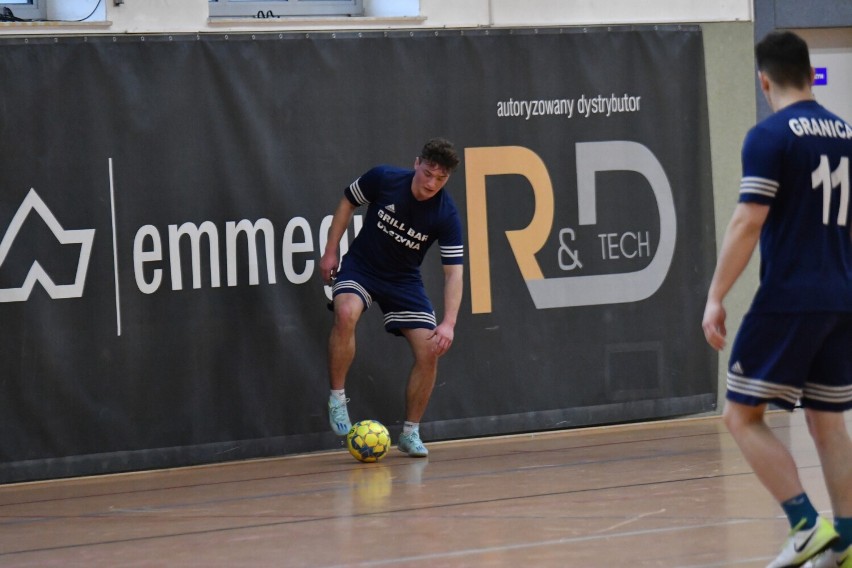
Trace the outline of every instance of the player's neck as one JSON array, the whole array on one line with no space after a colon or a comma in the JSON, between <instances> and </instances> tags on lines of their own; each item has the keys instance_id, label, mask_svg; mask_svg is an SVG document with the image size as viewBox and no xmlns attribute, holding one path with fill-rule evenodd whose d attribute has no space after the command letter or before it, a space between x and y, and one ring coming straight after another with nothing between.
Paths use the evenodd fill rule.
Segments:
<instances>
[{"instance_id":1,"label":"player's neck","mask_svg":"<svg viewBox=\"0 0 852 568\"><path fill-rule=\"evenodd\" d=\"M793 104L804 101L809 101L814 100L813 94L809 87L806 89L791 88L783 89L773 89L769 94L767 98L770 106L775 113Z\"/></svg>"}]
</instances>

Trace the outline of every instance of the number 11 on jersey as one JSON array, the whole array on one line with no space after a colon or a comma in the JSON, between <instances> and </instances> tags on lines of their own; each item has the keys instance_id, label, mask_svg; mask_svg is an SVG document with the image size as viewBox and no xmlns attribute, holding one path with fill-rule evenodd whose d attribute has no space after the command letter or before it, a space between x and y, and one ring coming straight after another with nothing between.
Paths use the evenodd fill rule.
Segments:
<instances>
[{"instance_id":1,"label":"number 11 on jersey","mask_svg":"<svg viewBox=\"0 0 852 568\"><path fill-rule=\"evenodd\" d=\"M850 182L848 157L842 157L838 166L833 172L831 171L828 156L823 154L820 158L819 166L812 172L812 188L816 191L821 185L823 189L823 224L828 226L832 195L832 188L840 187L840 206L837 219L838 226L847 226Z\"/></svg>"}]
</instances>

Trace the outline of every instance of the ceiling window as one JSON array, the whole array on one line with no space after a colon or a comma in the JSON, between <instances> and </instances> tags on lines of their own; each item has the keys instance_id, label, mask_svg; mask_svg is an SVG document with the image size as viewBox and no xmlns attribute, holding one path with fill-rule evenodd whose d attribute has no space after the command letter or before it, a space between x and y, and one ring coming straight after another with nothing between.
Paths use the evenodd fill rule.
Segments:
<instances>
[{"instance_id":1,"label":"ceiling window","mask_svg":"<svg viewBox=\"0 0 852 568\"><path fill-rule=\"evenodd\" d=\"M46 8L47 0L6 0L0 3L0 21L33 20L46 20Z\"/></svg>"},{"instance_id":2,"label":"ceiling window","mask_svg":"<svg viewBox=\"0 0 852 568\"><path fill-rule=\"evenodd\" d=\"M255 17L259 18L305 16L364 16L363 0L209 0L209 11L210 17Z\"/></svg>"}]
</instances>

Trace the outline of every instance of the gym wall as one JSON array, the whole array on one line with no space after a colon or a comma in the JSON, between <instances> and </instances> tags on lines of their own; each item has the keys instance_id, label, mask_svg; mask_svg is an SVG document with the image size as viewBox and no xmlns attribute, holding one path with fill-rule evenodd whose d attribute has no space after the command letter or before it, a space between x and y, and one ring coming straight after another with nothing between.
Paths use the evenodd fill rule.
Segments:
<instances>
[{"instance_id":1,"label":"gym wall","mask_svg":"<svg viewBox=\"0 0 852 568\"><path fill-rule=\"evenodd\" d=\"M0 351L5 395L0 400L0 482L184 465L340 447L326 423L325 349L331 318L317 268L331 213L345 186L376 163L410 166L425 139L438 134L452 139L463 154L463 164L447 186L463 214L467 240L465 296L454 348L442 359L438 383L422 429L428 440L605 424L715 411L718 359L704 344L699 323L716 250L710 114L705 67L713 69L725 33L740 37L742 26L713 27L713 57L705 61L707 38L699 26L661 25L644 27L459 29L289 33L158 34L141 36L25 36L0 39L3 177L0 183ZM376 418L399 433L409 356L403 341L382 332L379 310L369 311L358 331L359 352L347 386L352 418ZM440 316L442 275L434 250L423 271Z\"/></svg>"}]
</instances>

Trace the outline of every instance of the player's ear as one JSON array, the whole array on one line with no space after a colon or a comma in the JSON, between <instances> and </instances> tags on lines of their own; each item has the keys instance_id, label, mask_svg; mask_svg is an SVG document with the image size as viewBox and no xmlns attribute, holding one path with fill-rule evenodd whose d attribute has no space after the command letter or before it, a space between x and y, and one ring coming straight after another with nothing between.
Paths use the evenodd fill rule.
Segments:
<instances>
[{"instance_id":1,"label":"player's ear","mask_svg":"<svg viewBox=\"0 0 852 568\"><path fill-rule=\"evenodd\" d=\"M769 79L767 75L763 71L758 71L758 76L759 82L761 89L764 93L768 92L769 88Z\"/></svg>"},{"instance_id":2,"label":"player's ear","mask_svg":"<svg viewBox=\"0 0 852 568\"><path fill-rule=\"evenodd\" d=\"M811 66L810 70L809 81L809 86L813 86L815 79L815 68Z\"/></svg>"}]
</instances>

